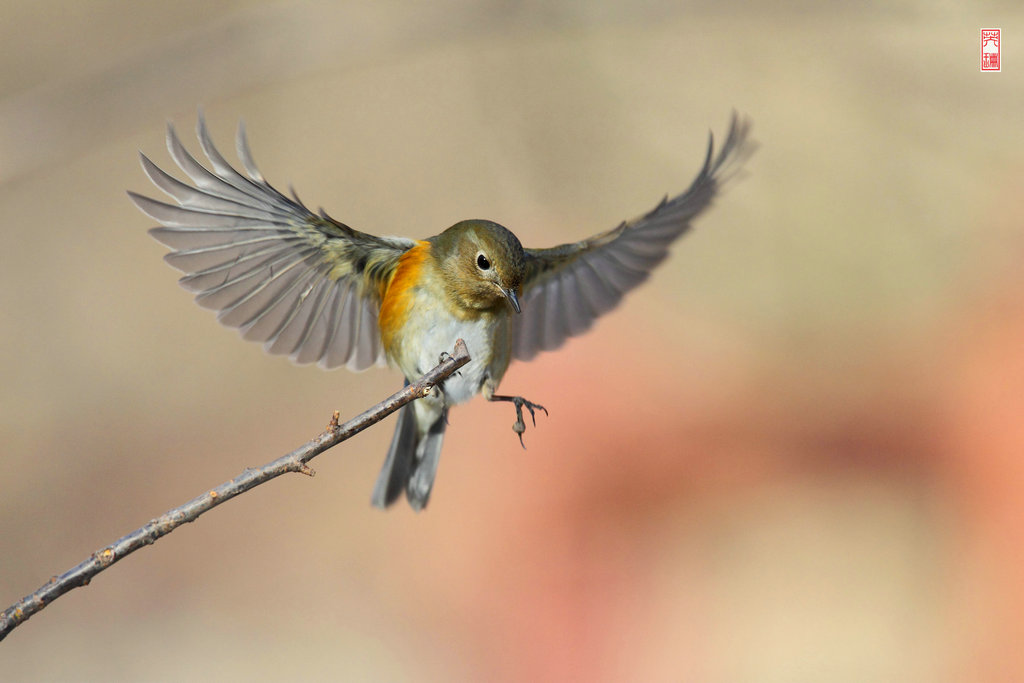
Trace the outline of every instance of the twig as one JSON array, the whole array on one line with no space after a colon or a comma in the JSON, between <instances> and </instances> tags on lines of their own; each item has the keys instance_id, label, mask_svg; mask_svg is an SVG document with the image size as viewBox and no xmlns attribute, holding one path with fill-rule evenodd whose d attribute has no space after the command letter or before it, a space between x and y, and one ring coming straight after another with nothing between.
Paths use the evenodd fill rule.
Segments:
<instances>
[{"instance_id":1,"label":"twig","mask_svg":"<svg viewBox=\"0 0 1024 683\"><path fill-rule=\"evenodd\" d=\"M6 637L12 630L59 597L75 588L87 585L93 577L136 550L151 544L184 523L191 522L209 510L246 491L288 472L295 472L313 476L315 472L306 464L319 454L374 424L411 401L427 396L433 388L471 360L465 344L460 338L456 343L453 355L446 355L438 365L418 380L346 423L339 425L339 414L336 410L325 432L295 450L259 468L246 468L240 475L169 511L93 554L89 558L61 575L56 576L32 593L0 613L0 640Z\"/></svg>"}]
</instances>

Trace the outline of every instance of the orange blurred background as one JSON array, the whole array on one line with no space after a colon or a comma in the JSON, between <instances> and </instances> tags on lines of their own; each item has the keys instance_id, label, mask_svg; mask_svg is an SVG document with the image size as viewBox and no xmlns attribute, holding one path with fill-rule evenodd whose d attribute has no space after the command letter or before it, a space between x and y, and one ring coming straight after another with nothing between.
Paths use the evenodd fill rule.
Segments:
<instances>
[{"instance_id":1,"label":"orange blurred background","mask_svg":"<svg viewBox=\"0 0 1024 683\"><path fill-rule=\"evenodd\" d=\"M314 460L317 477L287 476L229 503L112 568L35 616L0 644L5 681L308 680L1024 681L1024 251L1023 6L1013 2L782 3L561 2L200 2L152 3L2 0L0 87L0 609L170 507L295 447L321 430L334 409L352 416L401 385L396 371L324 372L267 356L190 301L124 190L157 194L138 168L137 149L167 167L162 126L171 119L189 146L198 105L227 154L237 120L245 118L255 157L269 180L363 231L423 238L465 218L489 218L512 228L527 246L549 246L604 230L684 188L701 165L708 127L722 135L732 107L751 115L761 150L656 275L587 335L508 373L502 387L548 406L520 450L510 408L476 401L454 411L434 496L425 514L371 509L369 497L395 418ZM1003 73L979 74L979 28L1003 28Z\"/></svg>"}]
</instances>

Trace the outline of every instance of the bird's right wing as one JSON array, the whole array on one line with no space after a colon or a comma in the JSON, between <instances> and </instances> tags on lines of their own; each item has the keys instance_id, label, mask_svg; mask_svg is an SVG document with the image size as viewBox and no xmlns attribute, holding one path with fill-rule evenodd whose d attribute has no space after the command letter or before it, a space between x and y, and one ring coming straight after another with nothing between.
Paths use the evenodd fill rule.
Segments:
<instances>
[{"instance_id":1,"label":"bird's right wing","mask_svg":"<svg viewBox=\"0 0 1024 683\"><path fill-rule=\"evenodd\" d=\"M377 320L382 292L400 256L415 243L411 240L379 237L360 232L321 213L313 213L293 194L291 199L267 183L253 161L242 125L237 132L237 153L247 174L239 173L217 152L201 114L198 123L198 138L212 170L199 163L183 146L172 127L168 125L167 143L171 156L193 184L178 181L140 154L145 173L156 186L176 201L174 205L129 192L130 197L142 211L162 224L149 232L172 250L164 259L186 275L180 281L201 306L218 311L219 322L238 329L246 340L261 342L269 353L287 355L297 363L317 362L326 369L344 365L356 371L385 362Z\"/></svg>"}]
</instances>

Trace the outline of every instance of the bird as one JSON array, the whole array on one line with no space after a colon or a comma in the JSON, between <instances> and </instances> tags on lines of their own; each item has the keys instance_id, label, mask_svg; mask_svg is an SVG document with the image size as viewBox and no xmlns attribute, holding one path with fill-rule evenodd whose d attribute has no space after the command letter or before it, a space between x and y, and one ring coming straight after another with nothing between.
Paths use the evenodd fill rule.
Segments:
<instances>
[{"instance_id":1,"label":"bird","mask_svg":"<svg viewBox=\"0 0 1024 683\"><path fill-rule=\"evenodd\" d=\"M166 143L170 156L190 182L178 180L139 152L144 175L173 201L162 201L129 191L129 197L141 211L160 224L149 233L170 250L164 260L184 274L180 281L202 307L217 311L217 319L273 354L286 355L297 364L317 363L326 370L343 366L355 371L389 363L403 374L407 385L438 363L460 337L466 343L472 360L428 396L401 408L393 437L370 500L373 506L386 509L404 494L417 513L427 505L434 483L450 408L481 394L489 401L511 402L517 414L512 428L523 444L524 408L534 422L544 406L521 397L496 393L511 360L527 361L586 331L665 260L673 243L685 233L757 147L750 137L751 121L734 111L723 143L716 153L714 135L710 132L704 163L687 189L636 218L582 240L548 248L524 248L512 230L487 219L462 220L432 237L416 239L368 234L305 205L292 187L288 196L269 184L255 164L243 122L238 125L235 143L241 171L227 161L215 147L202 112L198 112L197 137L208 164L201 163L183 145L171 123L167 124Z\"/></svg>"}]
</instances>

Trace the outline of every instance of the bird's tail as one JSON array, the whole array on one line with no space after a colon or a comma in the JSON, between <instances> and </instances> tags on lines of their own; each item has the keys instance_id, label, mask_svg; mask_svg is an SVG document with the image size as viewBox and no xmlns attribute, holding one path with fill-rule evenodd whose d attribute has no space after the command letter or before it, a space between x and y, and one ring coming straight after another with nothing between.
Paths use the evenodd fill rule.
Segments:
<instances>
[{"instance_id":1,"label":"bird's tail","mask_svg":"<svg viewBox=\"0 0 1024 683\"><path fill-rule=\"evenodd\" d=\"M428 501L436 473L447 420L447 408L437 418L424 435L420 435L413 403L400 409L397 426L386 458L376 483L371 500L374 507L385 508L395 502L404 488L411 507L417 511L423 510Z\"/></svg>"}]
</instances>

